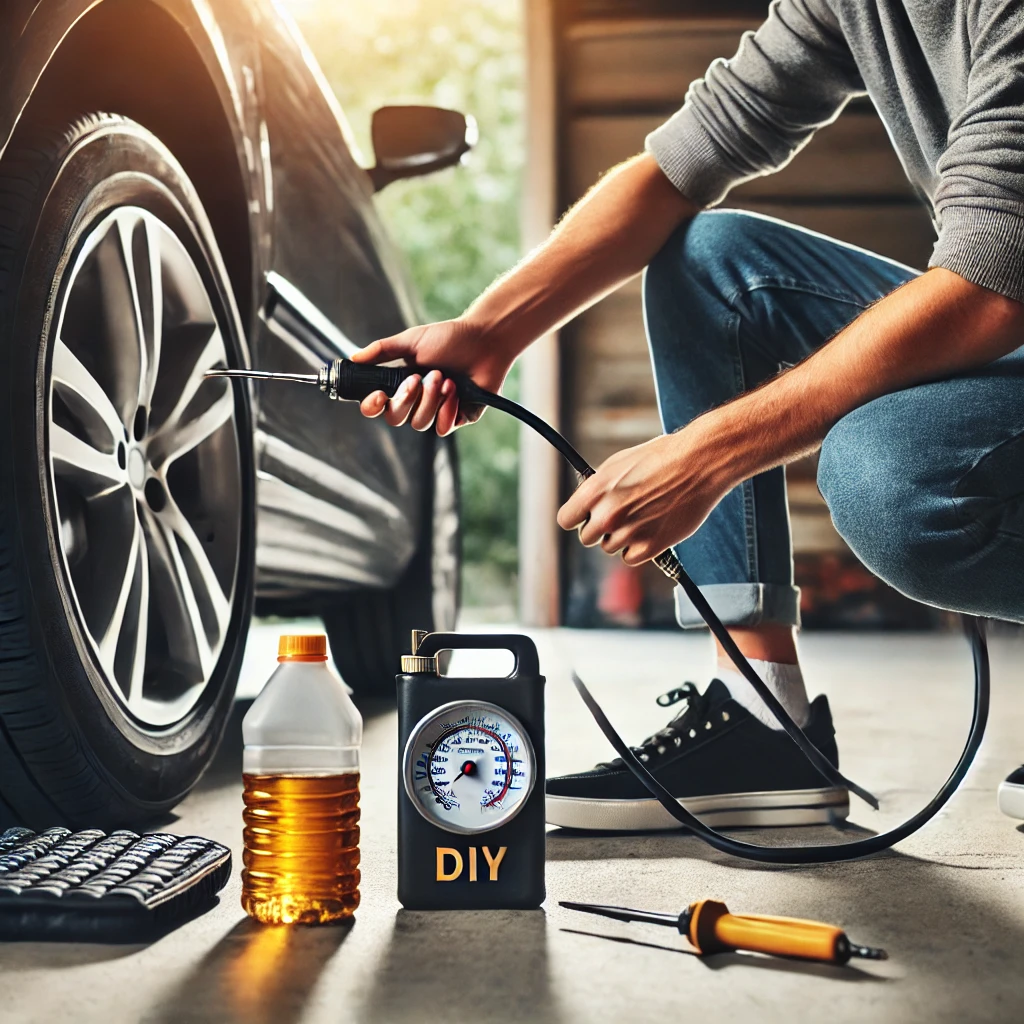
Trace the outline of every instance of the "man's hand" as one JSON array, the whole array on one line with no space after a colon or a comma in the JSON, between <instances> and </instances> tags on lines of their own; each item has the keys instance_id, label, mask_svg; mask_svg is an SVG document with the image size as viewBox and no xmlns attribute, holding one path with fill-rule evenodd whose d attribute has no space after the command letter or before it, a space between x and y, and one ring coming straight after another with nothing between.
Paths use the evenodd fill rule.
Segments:
<instances>
[{"instance_id":1,"label":"man's hand","mask_svg":"<svg viewBox=\"0 0 1024 1024\"><path fill-rule=\"evenodd\" d=\"M503 354L499 346L487 343L483 330L467 319L459 319L411 328L397 335L373 342L353 355L353 362L377 363L401 359L412 365L427 367L443 367L448 372L464 374L485 390L498 392L516 356ZM382 415L391 426L400 426L409 421L414 429L424 431L434 426L441 437L457 427L478 419L484 410L479 406L460 407L453 381L435 370L423 376L416 374L409 377L389 401L383 391L374 392L362 401L360 408L365 416L373 418Z\"/></svg>"},{"instance_id":2,"label":"man's hand","mask_svg":"<svg viewBox=\"0 0 1024 1024\"><path fill-rule=\"evenodd\" d=\"M695 533L729 488L726 475L714 468L717 462L711 455L704 420L698 420L682 430L616 453L603 463L594 476L583 482L558 512L557 522L564 530L579 529L580 541L588 547L600 544L606 554L620 554L626 565L639 565Z\"/></svg>"}]
</instances>

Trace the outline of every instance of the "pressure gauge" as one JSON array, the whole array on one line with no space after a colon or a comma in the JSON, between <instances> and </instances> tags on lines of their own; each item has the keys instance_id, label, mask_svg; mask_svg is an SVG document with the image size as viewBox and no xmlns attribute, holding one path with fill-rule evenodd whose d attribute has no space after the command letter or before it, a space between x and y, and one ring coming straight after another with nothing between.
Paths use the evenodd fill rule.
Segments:
<instances>
[{"instance_id":1,"label":"pressure gauge","mask_svg":"<svg viewBox=\"0 0 1024 1024\"><path fill-rule=\"evenodd\" d=\"M510 712L487 701L457 700L438 706L419 720L409 736L403 755L404 785L409 800L428 822L446 831L466 835L490 831L513 820L531 795L538 774L534 749L526 730Z\"/></svg>"}]
</instances>

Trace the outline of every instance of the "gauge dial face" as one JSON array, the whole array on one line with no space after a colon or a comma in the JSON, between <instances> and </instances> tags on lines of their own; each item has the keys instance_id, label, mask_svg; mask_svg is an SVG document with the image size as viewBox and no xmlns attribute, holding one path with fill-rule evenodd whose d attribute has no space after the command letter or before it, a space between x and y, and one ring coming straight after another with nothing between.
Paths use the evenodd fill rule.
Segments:
<instances>
[{"instance_id":1,"label":"gauge dial face","mask_svg":"<svg viewBox=\"0 0 1024 1024\"><path fill-rule=\"evenodd\" d=\"M535 755L531 741L519 721L502 708L488 702L458 701L441 706L428 714L413 728L404 753L404 783L410 800L428 821L450 832L470 834L494 829L515 817L532 791L536 775Z\"/></svg>"}]
</instances>

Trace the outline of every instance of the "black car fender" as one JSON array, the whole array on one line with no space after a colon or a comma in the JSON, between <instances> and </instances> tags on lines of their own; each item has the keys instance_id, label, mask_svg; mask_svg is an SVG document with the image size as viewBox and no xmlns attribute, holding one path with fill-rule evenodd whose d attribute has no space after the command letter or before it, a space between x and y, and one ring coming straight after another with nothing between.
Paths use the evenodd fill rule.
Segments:
<instances>
[{"instance_id":1,"label":"black car fender","mask_svg":"<svg viewBox=\"0 0 1024 1024\"><path fill-rule=\"evenodd\" d=\"M270 231L267 196L259 142L258 52L249 2L215 3L198 0L14 0L0 10L0 120L0 159L22 123L33 118L36 103L51 106L54 93L73 90L75 102L133 117L163 139L184 165L205 203L227 265L247 334L255 319L268 258ZM148 59L144 74L153 76L148 89L146 80L118 83L113 75L103 76L111 62L102 50L123 47L127 53L136 38L154 41L153 53L166 52L166 61ZM188 146L188 122L202 102L224 137L212 140L204 130L202 156L198 139ZM187 48L188 71L180 67ZM238 194L228 202L228 186ZM179 131L186 144L173 137Z\"/></svg>"}]
</instances>

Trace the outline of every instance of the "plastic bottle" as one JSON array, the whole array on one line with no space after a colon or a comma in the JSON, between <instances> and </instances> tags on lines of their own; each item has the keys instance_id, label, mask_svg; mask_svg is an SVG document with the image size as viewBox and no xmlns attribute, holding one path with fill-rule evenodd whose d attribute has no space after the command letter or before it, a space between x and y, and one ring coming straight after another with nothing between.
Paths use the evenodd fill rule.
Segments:
<instances>
[{"instance_id":1,"label":"plastic bottle","mask_svg":"<svg viewBox=\"0 0 1024 1024\"><path fill-rule=\"evenodd\" d=\"M280 636L278 667L243 720L244 839L242 904L247 914L264 923L323 924L350 918L359 903L359 753L363 722L343 683L327 663L325 635Z\"/></svg>"}]
</instances>

